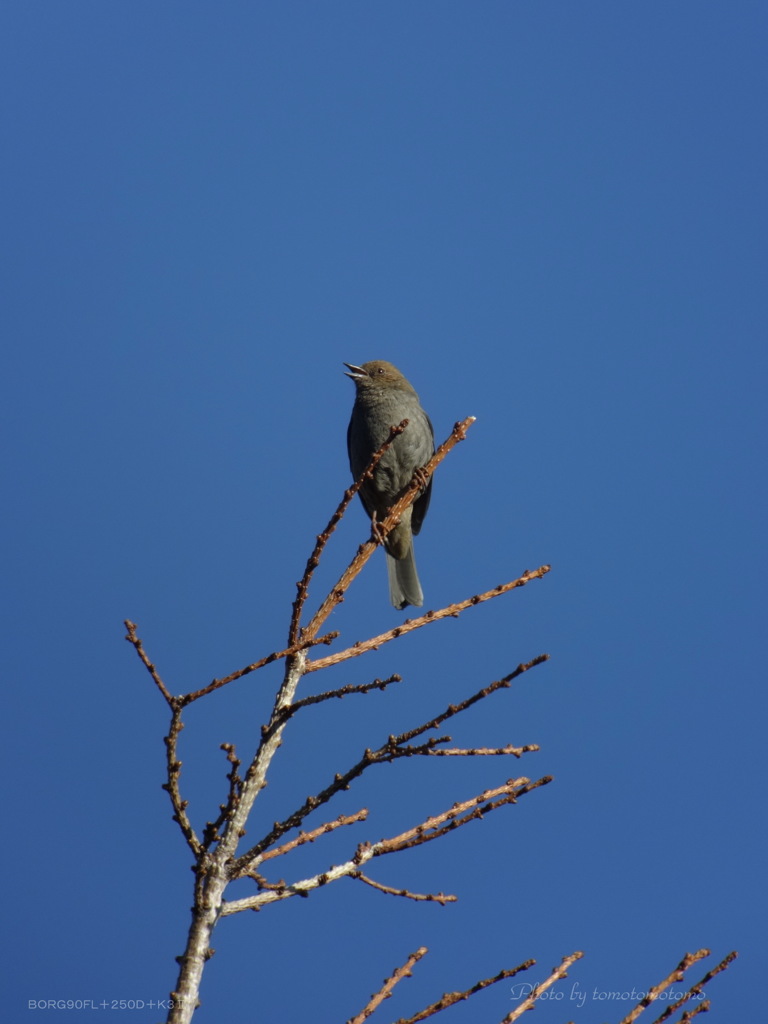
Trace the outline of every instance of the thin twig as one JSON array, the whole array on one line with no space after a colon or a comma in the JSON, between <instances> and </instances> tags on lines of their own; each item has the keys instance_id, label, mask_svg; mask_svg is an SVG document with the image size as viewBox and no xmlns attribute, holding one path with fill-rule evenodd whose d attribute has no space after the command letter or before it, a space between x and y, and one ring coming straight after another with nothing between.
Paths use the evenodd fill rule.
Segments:
<instances>
[{"instance_id":1,"label":"thin twig","mask_svg":"<svg viewBox=\"0 0 768 1024\"><path fill-rule=\"evenodd\" d=\"M199 857L203 846L193 828L186 810L189 802L182 798L179 786L179 780L182 764L178 757L178 737L185 724L181 720L181 707L172 704L172 716L168 734L164 739L166 750L167 781L162 786L169 794L174 811L173 820L177 822L187 843L195 856Z\"/></svg>"},{"instance_id":2,"label":"thin twig","mask_svg":"<svg viewBox=\"0 0 768 1024\"><path fill-rule=\"evenodd\" d=\"M389 642L417 629L449 617L455 618L466 609L502 595L542 577L551 570L551 565L544 565L535 570L525 572L517 579L497 586L485 592L435 611L430 611L416 618L406 619L404 623L386 632L365 641L358 641L350 647L322 658L307 661L306 671L311 672L323 669L374 650Z\"/></svg>"},{"instance_id":3,"label":"thin twig","mask_svg":"<svg viewBox=\"0 0 768 1024\"><path fill-rule=\"evenodd\" d=\"M294 646L299 640L301 613L308 594L309 584L313 574L319 563L320 557L330 537L365 480L371 478L378 464L397 436L402 433L408 424L408 420L403 420L399 425L391 427L389 435L385 441L372 457L370 462L358 479L346 490L340 503L324 530L317 537L314 549L308 560L303 577L297 584L297 595L292 607L292 613L289 631L289 645Z\"/></svg>"},{"instance_id":4,"label":"thin twig","mask_svg":"<svg viewBox=\"0 0 768 1024\"><path fill-rule=\"evenodd\" d=\"M397 852L420 845L440 837L504 805L517 802L517 798L553 781L551 776L545 776L534 782L526 778L513 779L501 786L483 792L465 801L454 804L450 809L428 819L419 825L389 839L381 840L374 844L361 844L355 857L360 857L372 848L374 856Z\"/></svg>"},{"instance_id":5,"label":"thin twig","mask_svg":"<svg viewBox=\"0 0 768 1024\"><path fill-rule=\"evenodd\" d=\"M262 726L262 733L281 725L303 707L309 706L335 698L342 698L351 694L366 694L374 690L383 690L393 683L402 681L402 677L397 674L393 674L384 680L378 678L367 684L349 684L337 689L314 695L309 696L284 707L281 711L280 717L273 719L269 726Z\"/></svg>"},{"instance_id":6,"label":"thin twig","mask_svg":"<svg viewBox=\"0 0 768 1024\"><path fill-rule=\"evenodd\" d=\"M228 743L223 743L219 746L226 754L232 770L226 775L229 782L229 789L227 801L219 806L219 814L215 821L206 823L206 827L203 833L203 847L208 851L213 844L221 841L220 829L228 819L235 807L240 797L243 781L239 773L241 762L236 755L235 745Z\"/></svg>"},{"instance_id":7,"label":"thin twig","mask_svg":"<svg viewBox=\"0 0 768 1024\"><path fill-rule=\"evenodd\" d=\"M511 744L504 747L496 748L473 748L469 749L455 748L450 749L436 748L425 750L421 748L403 748L409 749L415 754L423 754L429 756L492 756L511 755L518 758L529 752L538 752L541 748L536 744L532 744L521 747L515 747Z\"/></svg>"},{"instance_id":8,"label":"thin twig","mask_svg":"<svg viewBox=\"0 0 768 1024\"><path fill-rule=\"evenodd\" d=\"M512 969L502 970L496 976L479 981L466 991L449 993L442 995L441 999L427 1007L413 1016L406 1019L400 1018L393 1024L418 1024L426 1019L459 1002L467 999L486 988L503 980L513 977L519 973L529 969L537 963L534 959L530 959Z\"/></svg>"},{"instance_id":9,"label":"thin twig","mask_svg":"<svg viewBox=\"0 0 768 1024\"><path fill-rule=\"evenodd\" d=\"M568 968L579 959L583 957L583 952L578 951L563 959L560 966L553 969L549 976L542 982L534 986L529 996L503 1019L499 1024L511 1024L516 1021L528 1010L532 1009L539 996L556 982L566 977Z\"/></svg>"},{"instance_id":10,"label":"thin twig","mask_svg":"<svg viewBox=\"0 0 768 1024\"><path fill-rule=\"evenodd\" d=\"M350 873L349 877L357 879L374 888L384 893L394 895L411 899L415 901L422 901L437 902L444 906L447 902L456 902L459 898L454 895L447 895L442 893L434 894L421 894L413 893L406 889L390 887L369 878L359 871L354 871Z\"/></svg>"},{"instance_id":11,"label":"thin twig","mask_svg":"<svg viewBox=\"0 0 768 1024\"><path fill-rule=\"evenodd\" d=\"M149 658L137 633L137 625L129 620L123 620L128 632L126 638L134 647L137 653L172 710L183 707L248 674L281 659L287 659L309 648L321 645L330 645L339 635L338 630L314 639L304 639L281 651L273 652L261 659L236 671L225 677L213 680L210 684L198 690L179 696L172 695L162 680L155 666Z\"/></svg>"},{"instance_id":12,"label":"thin twig","mask_svg":"<svg viewBox=\"0 0 768 1024\"><path fill-rule=\"evenodd\" d=\"M390 997L392 990L399 981L406 977L410 977L412 967L428 952L427 947L421 947L411 954L404 965L396 969L390 977L386 979L381 989L372 995L368 1003L359 1014L348 1020L346 1024L363 1024L386 998Z\"/></svg>"},{"instance_id":13,"label":"thin twig","mask_svg":"<svg viewBox=\"0 0 768 1024\"><path fill-rule=\"evenodd\" d=\"M706 973L698 983L694 984L684 996L676 1003L669 1006L653 1024L660 1024L688 1000L695 995L703 994L704 986L718 974L727 969L738 956L738 951L732 951L718 964ZM709 1002L705 1001L693 1011L686 1011L690 1016L709 1008Z\"/></svg>"},{"instance_id":14,"label":"thin twig","mask_svg":"<svg viewBox=\"0 0 768 1024\"><path fill-rule=\"evenodd\" d=\"M283 659L288 659L300 652L319 645L328 645L339 636L338 630L314 639L304 639L296 644L281 651L274 652L257 661L238 670L225 677L215 679L205 687L189 693L178 699L185 706L234 681L273 662Z\"/></svg>"},{"instance_id":15,"label":"thin twig","mask_svg":"<svg viewBox=\"0 0 768 1024\"><path fill-rule=\"evenodd\" d=\"M503 786L482 793L420 823L397 836L374 843L361 843L352 858L316 875L290 883L284 881L270 882L257 871L258 861L255 857L241 869L239 860L229 875L230 879L247 875L255 880L260 890L257 895L230 901L222 901L220 916L229 916L248 910L260 910L270 904L296 896L307 897L315 890L360 871L362 866L377 856L409 848L439 837L505 804L516 802L518 797L552 780L549 776L532 783L526 779L511 780Z\"/></svg>"},{"instance_id":16,"label":"thin twig","mask_svg":"<svg viewBox=\"0 0 768 1024\"><path fill-rule=\"evenodd\" d=\"M452 433L436 451L430 460L413 478L383 519L377 522L377 529L369 541L361 545L352 561L324 600L307 627L301 631L303 637L314 637L335 607L344 600L346 591L381 542L400 520L403 513L415 499L422 488L424 475L430 476L452 448L466 437L466 432L475 421L475 417L469 417L455 424Z\"/></svg>"},{"instance_id":17,"label":"thin twig","mask_svg":"<svg viewBox=\"0 0 768 1024\"><path fill-rule=\"evenodd\" d=\"M445 721L461 713L481 700L500 689L508 688L513 680L519 677L529 670L548 661L550 657L547 653L538 656L527 663L522 663L508 675L488 685L458 704L452 704L442 713L425 723L394 738L394 742L398 744L405 743L428 731L438 728Z\"/></svg>"},{"instance_id":18,"label":"thin twig","mask_svg":"<svg viewBox=\"0 0 768 1024\"><path fill-rule=\"evenodd\" d=\"M137 624L127 619L123 621L128 632L126 638L134 647L139 657L145 666L165 699L173 711L177 699L172 696L159 675L156 668L149 658L145 651L141 640L137 635Z\"/></svg>"},{"instance_id":19,"label":"thin twig","mask_svg":"<svg viewBox=\"0 0 768 1024\"><path fill-rule=\"evenodd\" d=\"M284 844L265 853L261 858L261 862L283 855L304 844L313 842L319 837L340 827L353 824L367 819L369 811L365 808L352 815L342 815L334 821L328 822L307 833L301 832L298 837Z\"/></svg>"},{"instance_id":20,"label":"thin twig","mask_svg":"<svg viewBox=\"0 0 768 1024\"><path fill-rule=\"evenodd\" d=\"M351 783L373 764L390 762L402 756L412 756L412 752L405 754L398 752L398 746L406 744L416 737L429 730L435 729L444 721L460 713L497 690L508 687L511 681L535 666L541 664L548 659L549 655L544 654L525 664L521 664L509 675L484 688L457 705L451 705L441 714L418 727L398 736L391 736L377 751L366 750L360 760L343 774L336 774L332 783L316 795L307 797L303 805L281 822L276 822L271 831L236 861L232 868L231 878L238 877L249 873L258 862L261 855L287 832L300 826L306 817L318 807L326 803L337 793L348 789Z\"/></svg>"},{"instance_id":21,"label":"thin twig","mask_svg":"<svg viewBox=\"0 0 768 1024\"><path fill-rule=\"evenodd\" d=\"M619 1024L632 1024L648 1006L652 1004L670 985L683 979L685 973L693 964L710 955L710 949L701 949L695 953L686 955L669 975L656 985L650 988L645 996Z\"/></svg>"}]
</instances>

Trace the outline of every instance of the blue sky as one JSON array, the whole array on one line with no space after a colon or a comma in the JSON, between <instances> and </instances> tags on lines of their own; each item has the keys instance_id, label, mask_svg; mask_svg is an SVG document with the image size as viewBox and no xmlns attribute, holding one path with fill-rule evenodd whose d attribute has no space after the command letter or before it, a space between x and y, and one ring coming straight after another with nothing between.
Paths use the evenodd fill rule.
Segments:
<instances>
[{"instance_id":1,"label":"blue sky","mask_svg":"<svg viewBox=\"0 0 768 1024\"><path fill-rule=\"evenodd\" d=\"M441 995L535 956L534 981L576 948L586 955L534 1020L618 1021L632 1006L592 994L646 987L665 976L687 950L741 951L740 961L709 987L717 1021L743 1019L758 1006L765 914L764 746L766 246L766 9L762 2L543 2L111 3L7 2L0 13L4 151L2 412L5 423L5 802L10 956L3 1003L21 1021L32 998L160 999L172 986L189 919L191 862L162 791L166 708L122 636L131 617L172 690L190 690L284 645L294 587L315 539L349 481L344 437L354 392L341 363L388 358L411 379L443 440L457 418L478 417L467 439L440 468L417 554L427 607L438 608L549 562L548 578L306 683L305 694L400 672L399 688L305 711L287 736L252 827L255 834L389 735L419 723L545 650L552 660L469 712L451 731L458 746L540 743L525 762L402 763L370 773L332 813L371 807L371 820L286 859L282 874L298 879L347 856L357 842L389 835L515 774L555 775L555 782L439 843L376 864L375 878L392 886L458 894L455 906L410 904L350 882L220 925L196 1022L346 1021L413 948L431 951L374 1020L406 1016ZM191 708L182 746L183 781L196 823L207 821L226 794L221 741L252 751L280 672L274 665ZM378 553L330 623L347 643L386 630L405 617L387 605L384 558ZM357 505L332 540L312 595L316 603L368 532ZM450 1012L452 1021L499 1021L515 1003L501 984Z\"/></svg>"}]
</instances>

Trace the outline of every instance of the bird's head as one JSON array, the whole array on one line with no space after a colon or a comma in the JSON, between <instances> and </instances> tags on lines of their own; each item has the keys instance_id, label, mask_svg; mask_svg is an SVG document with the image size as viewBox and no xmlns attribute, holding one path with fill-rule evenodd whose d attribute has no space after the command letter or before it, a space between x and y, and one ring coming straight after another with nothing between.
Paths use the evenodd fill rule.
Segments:
<instances>
[{"instance_id":1,"label":"bird's head","mask_svg":"<svg viewBox=\"0 0 768 1024\"><path fill-rule=\"evenodd\" d=\"M346 375L352 379L358 390L397 388L402 390L413 391L412 387L402 373L391 363L381 360L375 360L359 365L344 363L348 368Z\"/></svg>"}]
</instances>

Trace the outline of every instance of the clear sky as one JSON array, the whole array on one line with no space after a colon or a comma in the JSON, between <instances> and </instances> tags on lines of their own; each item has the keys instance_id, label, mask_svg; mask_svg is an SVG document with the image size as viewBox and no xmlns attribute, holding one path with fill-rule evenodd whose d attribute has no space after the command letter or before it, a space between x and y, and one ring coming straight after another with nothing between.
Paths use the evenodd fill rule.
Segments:
<instances>
[{"instance_id":1,"label":"clear sky","mask_svg":"<svg viewBox=\"0 0 768 1024\"><path fill-rule=\"evenodd\" d=\"M220 925L204 982L200 1024L347 1020L409 952L425 944L431 952L373 1020L406 1016L441 995L535 956L534 981L577 948L586 956L532 1020L619 1021L633 1003L606 1004L600 993L648 988L695 948L742 958L709 988L716 1022L754 1019L765 956L766 308L766 124L768 8L762 0L298 2L7 0L0 10L0 81L3 99L4 715L6 954L3 1011L9 1021L37 1020L29 999L158 1000L172 988L191 903L190 859L161 790L167 710L122 635L130 616L173 692L190 690L284 645L294 589L314 540L349 482L344 437L354 392L341 363L388 358L414 383L442 441L458 418L477 416L468 438L441 467L416 553L428 608L438 608L549 562L548 578L304 684L303 694L400 672L399 688L305 711L286 738L252 828L258 833L390 734L415 725L545 650L552 660L474 709L451 730L457 745L541 744L525 761L441 759L383 767L349 791L331 816L369 806L371 819L285 859L274 877L300 878L512 775L555 775L554 783L435 844L378 862L371 874L386 885L458 894L458 905L411 904L350 881ZM252 751L280 671L274 666L191 708L182 742L183 784L197 825L213 816L226 791L221 741ZM388 629L406 616L387 605L384 559L379 551L330 623L347 643ZM358 504L332 540L312 598L316 602L369 531ZM509 986L499 985L449 1012L452 1022L497 1022L516 1004ZM82 1019L154 1022L158 1011L91 1012ZM44 1013L52 1023L80 1019L64 1010Z\"/></svg>"}]
</instances>

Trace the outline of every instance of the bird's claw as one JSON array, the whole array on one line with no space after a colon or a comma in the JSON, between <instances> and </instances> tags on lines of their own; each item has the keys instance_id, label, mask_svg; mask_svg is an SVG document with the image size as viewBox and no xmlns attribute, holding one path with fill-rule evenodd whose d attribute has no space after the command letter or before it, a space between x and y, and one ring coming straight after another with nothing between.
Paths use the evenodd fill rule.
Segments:
<instances>
[{"instance_id":1,"label":"bird's claw","mask_svg":"<svg viewBox=\"0 0 768 1024\"><path fill-rule=\"evenodd\" d=\"M385 536L378 522L376 512L374 509L371 518L371 525L372 535L378 545L383 545L385 541Z\"/></svg>"},{"instance_id":2,"label":"bird's claw","mask_svg":"<svg viewBox=\"0 0 768 1024\"><path fill-rule=\"evenodd\" d=\"M414 472L412 482L417 482L422 492L424 491L428 485L430 480L430 476L426 472L424 467L418 467Z\"/></svg>"}]
</instances>

